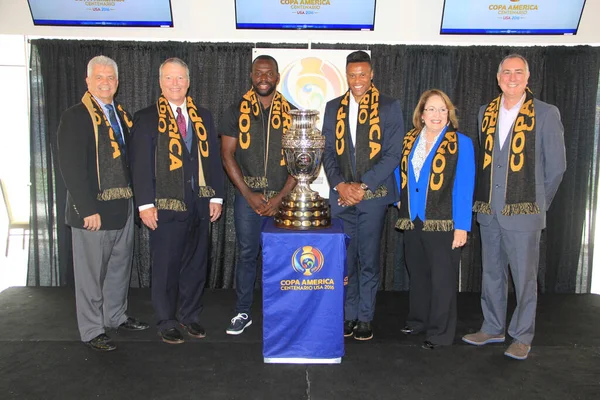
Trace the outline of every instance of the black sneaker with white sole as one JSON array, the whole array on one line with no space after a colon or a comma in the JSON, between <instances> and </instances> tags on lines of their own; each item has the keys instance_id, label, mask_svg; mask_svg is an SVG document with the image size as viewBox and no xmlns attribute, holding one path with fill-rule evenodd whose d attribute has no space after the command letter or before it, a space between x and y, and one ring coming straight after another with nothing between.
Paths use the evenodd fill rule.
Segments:
<instances>
[{"instance_id":1,"label":"black sneaker with white sole","mask_svg":"<svg viewBox=\"0 0 600 400\"><path fill-rule=\"evenodd\" d=\"M234 317L232 318L229 326L226 331L227 334L232 335L238 335L242 333L248 327L252 324L252 320L247 313L239 313Z\"/></svg>"}]
</instances>

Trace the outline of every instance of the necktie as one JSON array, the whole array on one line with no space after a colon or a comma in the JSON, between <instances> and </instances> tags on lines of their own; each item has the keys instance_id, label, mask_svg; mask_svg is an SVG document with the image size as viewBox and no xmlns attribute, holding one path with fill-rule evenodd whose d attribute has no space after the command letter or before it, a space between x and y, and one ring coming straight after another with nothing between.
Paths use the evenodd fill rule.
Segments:
<instances>
[{"instance_id":1,"label":"necktie","mask_svg":"<svg viewBox=\"0 0 600 400\"><path fill-rule=\"evenodd\" d=\"M124 141L119 124L117 120L113 105L107 103L106 108L108 112L109 121L113 129L114 133L115 139L118 143L122 153L125 158L126 156L125 145Z\"/></svg>"},{"instance_id":2,"label":"necktie","mask_svg":"<svg viewBox=\"0 0 600 400\"><path fill-rule=\"evenodd\" d=\"M177 116L176 118L179 130L180 133L183 139L186 139L187 132L187 128L184 116L183 117L182 111L180 107L177 107L176 112L177 110Z\"/></svg>"}]
</instances>

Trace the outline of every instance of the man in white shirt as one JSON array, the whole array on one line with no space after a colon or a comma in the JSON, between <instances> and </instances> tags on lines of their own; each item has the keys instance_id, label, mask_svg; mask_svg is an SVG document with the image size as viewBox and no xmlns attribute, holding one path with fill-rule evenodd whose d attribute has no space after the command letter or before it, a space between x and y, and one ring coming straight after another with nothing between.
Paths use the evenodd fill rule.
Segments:
<instances>
[{"instance_id":1,"label":"man in white shirt","mask_svg":"<svg viewBox=\"0 0 600 400\"><path fill-rule=\"evenodd\" d=\"M61 173L67 188L66 222L72 229L73 253L77 319L81 340L96 351L115 351L116 346L105 332L106 328L121 328L127 330L143 330L150 326L127 315L127 299L131 269L133 245L133 204L126 150L131 120L130 116L114 98L118 85L118 68L115 61L105 56L96 56L88 64L86 81L88 88L80 103L63 112L58 130L58 159Z\"/></svg>"},{"instance_id":2,"label":"man in white shirt","mask_svg":"<svg viewBox=\"0 0 600 400\"><path fill-rule=\"evenodd\" d=\"M534 335L537 303L537 279L539 263L539 247L541 232L546 226L546 214L562 179L566 166L563 125L557 108L534 98L528 87L529 70L527 61L517 53L504 58L498 67L497 80L503 93L489 104L481 107L479 117L481 150L477 171L477 181L474 210L481 228L483 273L481 302L484 320L480 331L463 337L463 341L477 346L504 342L507 300L508 270L509 265L514 284L517 304L507 331L514 340L503 354L514 359L523 360L528 357Z\"/></svg>"},{"instance_id":3,"label":"man in white shirt","mask_svg":"<svg viewBox=\"0 0 600 400\"><path fill-rule=\"evenodd\" d=\"M366 52L356 51L347 56L346 73L349 89L345 94L328 102L325 111L323 128L326 144L323 156L323 166L331 188L329 198L333 217L342 219L345 233L351 238L347 251L348 283L346 291L344 333L347 337L352 336L357 340L369 340L373 337L372 322L375 310L375 300L380 280L380 240L388 204L400 200L394 173L400 161L404 131L403 118L399 101L384 95L371 83L374 75L370 57Z\"/></svg>"}]
</instances>

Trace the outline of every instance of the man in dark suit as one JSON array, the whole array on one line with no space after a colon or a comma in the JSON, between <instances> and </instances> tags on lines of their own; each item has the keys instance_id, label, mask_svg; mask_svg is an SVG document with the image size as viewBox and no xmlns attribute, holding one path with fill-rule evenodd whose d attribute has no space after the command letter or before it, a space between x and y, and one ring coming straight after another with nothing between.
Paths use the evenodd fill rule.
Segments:
<instances>
[{"instance_id":1,"label":"man in dark suit","mask_svg":"<svg viewBox=\"0 0 600 400\"><path fill-rule=\"evenodd\" d=\"M499 66L497 78L502 93L488 105L482 106L479 113L480 141L482 145L477 173L478 177L474 210L481 229L483 270L481 304L484 317L484 322L479 332L463 336L463 341L475 345L504 342L507 298L508 264L513 278L517 303L507 332L514 340L504 353L508 357L520 360L526 359L530 351L534 333L537 298L537 280L539 261L539 247L541 232L546 226L546 214L561 182L566 166L563 125L557 108L534 98L527 86L529 75L528 62L519 54L511 54L503 59Z\"/></svg>"},{"instance_id":2,"label":"man in dark suit","mask_svg":"<svg viewBox=\"0 0 600 400\"><path fill-rule=\"evenodd\" d=\"M126 315L133 246L133 206L129 170L125 155L131 121L128 113L113 99L118 86L118 68L113 60L104 56L97 56L88 62L86 82L88 89L81 102L65 111L62 116L58 130L58 162L67 189L66 222L72 229L72 238L77 317L81 340L95 350L104 351L113 351L117 347L105 333L105 328L122 328L128 330L143 330L150 326Z\"/></svg>"},{"instance_id":3,"label":"man in dark suit","mask_svg":"<svg viewBox=\"0 0 600 400\"><path fill-rule=\"evenodd\" d=\"M191 337L202 338L206 335L204 328L199 324L199 316L202 309L201 301L206 279L209 250L209 225L220 217L224 192L223 171L214 123L210 111L195 104L193 98L186 95L190 84L189 69L185 62L177 58L169 58L160 67L159 78L162 94L157 103L135 113L130 151L135 196L141 220L150 230L150 240L152 263L152 301L156 316L158 330L163 341L172 344L183 343L184 339L177 327L181 325Z\"/></svg>"},{"instance_id":4,"label":"man in dark suit","mask_svg":"<svg viewBox=\"0 0 600 400\"><path fill-rule=\"evenodd\" d=\"M399 101L381 94L372 83L374 75L370 57L366 52L356 51L347 56L346 73L349 89L347 93L327 103L324 117L323 132L327 140L323 158L323 165L331 188L329 198L333 217L342 218L345 232L351 239L347 251L348 281L345 305L344 336L352 336L358 340L370 340L373 336L371 322L374 314L376 293L379 287L380 269L380 240L387 206L400 199L393 171L400 162L404 129L404 124Z\"/></svg>"}]
</instances>

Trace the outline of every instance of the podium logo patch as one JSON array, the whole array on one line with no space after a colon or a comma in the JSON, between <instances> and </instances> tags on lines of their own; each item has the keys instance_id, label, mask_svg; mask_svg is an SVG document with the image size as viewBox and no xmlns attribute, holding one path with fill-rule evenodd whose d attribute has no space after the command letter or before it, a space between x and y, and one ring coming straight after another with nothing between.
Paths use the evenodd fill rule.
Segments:
<instances>
[{"instance_id":1,"label":"podium logo patch","mask_svg":"<svg viewBox=\"0 0 600 400\"><path fill-rule=\"evenodd\" d=\"M306 276L310 276L318 272L322 269L324 262L324 257L321 251L315 247L309 246L304 246L297 249L292 256L292 261L291 259L293 270Z\"/></svg>"}]
</instances>

